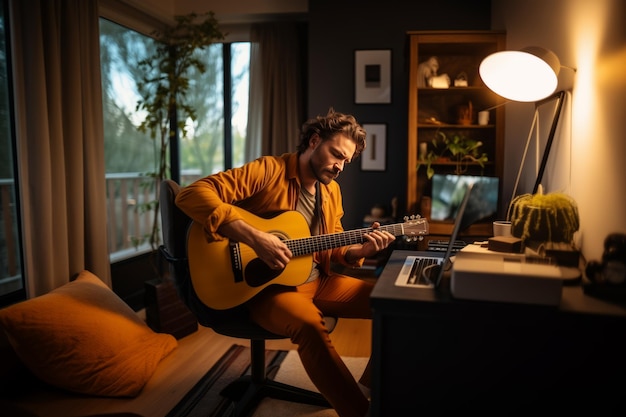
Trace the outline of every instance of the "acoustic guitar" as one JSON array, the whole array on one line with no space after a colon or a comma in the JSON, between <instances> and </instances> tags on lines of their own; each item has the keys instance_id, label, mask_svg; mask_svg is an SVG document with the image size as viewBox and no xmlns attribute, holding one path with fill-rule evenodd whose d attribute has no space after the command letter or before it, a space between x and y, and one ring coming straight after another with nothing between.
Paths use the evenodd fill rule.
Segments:
<instances>
[{"instance_id":1,"label":"acoustic guitar","mask_svg":"<svg viewBox=\"0 0 626 417\"><path fill-rule=\"evenodd\" d=\"M372 231L372 227L322 235L311 235L305 218L298 211L288 211L269 219L262 218L242 209L238 209L244 220L258 229L278 236L291 250L293 257L283 270L274 270L258 257L252 248L242 243L227 240L207 242L202 225L193 221L188 234L187 251L192 285L200 300L208 307L220 310L235 307L247 301L266 287L273 284L296 286L306 282L313 266L313 253L364 242L364 234ZM380 230L386 231L395 236L404 236L408 239L416 240L429 233L429 226L426 220L418 216L412 216L401 223L381 226Z\"/></svg>"}]
</instances>

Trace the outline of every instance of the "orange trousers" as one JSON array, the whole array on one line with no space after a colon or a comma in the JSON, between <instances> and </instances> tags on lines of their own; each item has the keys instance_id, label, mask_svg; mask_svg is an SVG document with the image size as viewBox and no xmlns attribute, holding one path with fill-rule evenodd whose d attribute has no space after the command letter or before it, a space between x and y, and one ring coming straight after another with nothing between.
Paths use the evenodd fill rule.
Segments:
<instances>
[{"instance_id":1,"label":"orange trousers","mask_svg":"<svg viewBox=\"0 0 626 417\"><path fill-rule=\"evenodd\" d=\"M316 280L296 287L272 286L266 288L247 302L251 319L269 331L285 336L298 346L297 350L303 365L310 379L341 417L364 417L369 407L369 401L362 392L354 378L335 349L329 334L324 324L323 316L333 316L339 318L372 318L369 298L374 284L359 279L337 274L321 276ZM370 386L369 362L359 382L368 387Z\"/></svg>"}]
</instances>

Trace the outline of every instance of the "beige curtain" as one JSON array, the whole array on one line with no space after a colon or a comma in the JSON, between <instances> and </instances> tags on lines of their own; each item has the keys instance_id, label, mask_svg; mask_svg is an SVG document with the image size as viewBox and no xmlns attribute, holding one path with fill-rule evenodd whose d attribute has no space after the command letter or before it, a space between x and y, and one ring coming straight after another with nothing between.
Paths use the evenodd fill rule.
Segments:
<instances>
[{"instance_id":1,"label":"beige curtain","mask_svg":"<svg viewBox=\"0 0 626 417\"><path fill-rule=\"evenodd\" d=\"M303 72L305 68L303 61L303 54L297 22L281 22L256 24L251 27L251 39L253 43L251 53L248 140L252 142L260 137L260 143L250 143L246 157L251 158L261 155L275 155L295 151L299 140L299 131L303 120Z\"/></svg>"},{"instance_id":2,"label":"beige curtain","mask_svg":"<svg viewBox=\"0 0 626 417\"><path fill-rule=\"evenodd\" d=\"M44 294L69 281L72 276L84 269L90 270L110 285L110 268L107 247L103 124L99 54L99 21L97 0L10 0L10 10L14 79L17 121L16 125L25 264L28 297Z\"/></svg>"}]
</instances>

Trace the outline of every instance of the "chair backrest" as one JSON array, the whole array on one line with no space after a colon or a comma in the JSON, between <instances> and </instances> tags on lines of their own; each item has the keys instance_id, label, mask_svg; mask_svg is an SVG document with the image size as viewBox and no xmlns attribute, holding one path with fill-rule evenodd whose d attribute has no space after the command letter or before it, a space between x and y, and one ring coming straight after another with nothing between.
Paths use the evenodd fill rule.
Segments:
<instances>
[{"instance_id":1,"label":"chair backrest","mask_svg":"<svg viewBox=\"0 0 626 417\"><path fill-rule=\"evenodd\" d=\"M204 326L216 328L221 325L230 326L229 322L233 319L240 320L243 315L244 308L238 309L242 312L220 311L211 309L202 303L198 298L193 287L187 257L187 234L192 221L175 203L176 197L181 188L179 184L169 178L161 182L159 200L162 225L163 244L160 248L160 252L169 263L170 276L180 297L197 318L199 323Z\"/></svg>"},{"instance_id":2,"label":"chair backrest","mask_svg":"<svg viewBox=\"0 0 626 417\"><path fill-rule=\"evenodd\" d=\"M161 182L159 200L162 225L163 244L160 249L165 258L170 263L170 273L177 287L181 290L189 285L189 275L186 246L187 236L187 232L192 220L176 206L175 199L181 187L174 180L166 179Z\"/></svg>"}]
</instances>

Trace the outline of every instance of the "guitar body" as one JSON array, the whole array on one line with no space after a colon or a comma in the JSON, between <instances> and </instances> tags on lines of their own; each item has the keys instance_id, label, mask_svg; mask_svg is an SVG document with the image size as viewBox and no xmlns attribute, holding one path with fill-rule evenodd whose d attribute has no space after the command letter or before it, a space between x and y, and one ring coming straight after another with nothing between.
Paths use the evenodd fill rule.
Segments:
<instances>
[{"instance_id":1,"label":"guitar body","mask_svg":"<svg viewBox=\"0 0 626 417\"><path fill-rule=\"evenodd\" d=\"M274 270L257 257L256 253L248 246L242 243L232 242L226 239L207 243L201 224L193 222L189 231L187 249L192 285L200 300L209 307L216 309L228 309L244 303L270 284L280 284L290 286L296 286L306 282L313 266L313 258L312 254L293 257L283 270ZM295 211L288 211L270 219L264 219L244 210L239 210L245 221L258 229L275 235L283 240L310 236L309 226L303 216ZM239 253L233 260L234 253Z\"/></svg>"}]
</instances>

